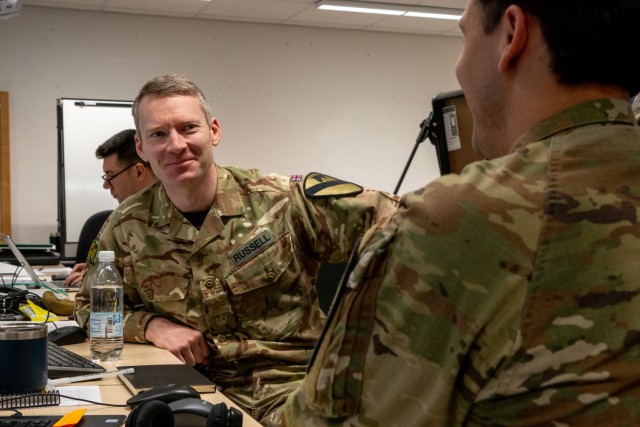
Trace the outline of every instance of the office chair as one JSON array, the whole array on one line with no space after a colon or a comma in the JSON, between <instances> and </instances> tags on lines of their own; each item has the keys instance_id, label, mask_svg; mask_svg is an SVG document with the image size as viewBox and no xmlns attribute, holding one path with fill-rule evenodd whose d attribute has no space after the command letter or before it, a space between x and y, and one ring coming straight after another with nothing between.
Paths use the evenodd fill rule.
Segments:
<instances>
[{"instance_id":1,"label":"office chair","mask_svg":"<svg viewBox=\"0 0 640 427\"><path fill-rule=\"evenodd\" d=\"M97 237L98 233L108 217L112 212L112 210L104 210L90 216L85 222L81 230L79 237L75 261L75 263L82 263L86 262L87 255L93 241Z\"/></svg>"},{"instance_id":2,"label":"office chair","mask_svg":"<svg viewBox=\"0 0 640 427\"><path fill-rule=\"evenodd\" d=\"M339 286L343 273L346 268L347 264L345 263L340 264L322 263L319 270L315 285L320 307L326 315L328 314L331 304Z\"/></svg>"}]
</instances>

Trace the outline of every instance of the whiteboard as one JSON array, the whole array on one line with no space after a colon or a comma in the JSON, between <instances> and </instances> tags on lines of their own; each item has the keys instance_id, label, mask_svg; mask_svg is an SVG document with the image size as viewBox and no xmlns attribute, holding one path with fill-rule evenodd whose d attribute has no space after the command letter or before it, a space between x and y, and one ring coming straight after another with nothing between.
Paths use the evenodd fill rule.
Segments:
<instances>
[{"instance_id":1,"label":"whiteboard","mask_svg":"<svg viewBox=\"0 0 640 427\"><path fill-rule=\"evenodd\" d=\"M127 101L61 98L57 100L58 128L58 216L62 259L70 259L75 257L75 250L82 226L91 215L102 210L113 209L119 204L103 186L102 160L97 159L95 155L96 148L110 137L124 129L135 128L131 111L132 101Z\"/></svg>"}]
</instances>

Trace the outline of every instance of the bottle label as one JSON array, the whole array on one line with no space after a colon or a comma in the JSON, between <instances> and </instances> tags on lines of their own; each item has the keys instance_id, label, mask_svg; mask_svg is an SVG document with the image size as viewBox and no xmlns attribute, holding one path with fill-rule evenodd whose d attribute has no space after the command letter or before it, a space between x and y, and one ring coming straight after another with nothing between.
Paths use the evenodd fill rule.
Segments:
<instances>
[{"instance_id":1,"label":"bottle label","mask_svg":"<svg viewBox=\"0 0 640 427\"><path fill-rule=\"evenodd\" d=\"M119 338L123 337L123 314L116 312L92 312L90 315L90 338Z\"/></svg>"}]
</instances>

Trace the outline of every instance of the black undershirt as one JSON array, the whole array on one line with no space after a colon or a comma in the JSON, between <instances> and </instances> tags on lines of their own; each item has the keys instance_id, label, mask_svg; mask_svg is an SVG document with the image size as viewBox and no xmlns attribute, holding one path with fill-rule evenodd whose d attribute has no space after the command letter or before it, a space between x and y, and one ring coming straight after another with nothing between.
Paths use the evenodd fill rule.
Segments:
<instances>
[{"instance_id":1,"label":"black undershirt","mask_svg":"<svg viewBox=\"0 0 640 427\"><path fill-rule=\"evenodd\" d=\"M209 211L209 209L206 210L197 212L182 213L187 220L195 227L199 230L204 222Z\"/></svg>"}]
</instances>

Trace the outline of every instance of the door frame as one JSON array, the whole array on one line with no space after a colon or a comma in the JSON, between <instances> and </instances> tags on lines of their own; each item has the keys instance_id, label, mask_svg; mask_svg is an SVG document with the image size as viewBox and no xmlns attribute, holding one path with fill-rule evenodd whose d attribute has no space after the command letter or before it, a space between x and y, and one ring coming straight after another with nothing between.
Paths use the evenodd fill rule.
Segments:
<instances>
[{"instance_id":1,"label":"door frame","mask_svg":"<svg viewBox=\"0 0 640 427\"><path fill-rule=\"evenodd\" d=\"M8 92L0 92L0 231L11 236L11 208L10 185L10 160L9 137L9 96Z\"/></svg>"}]
</instances>

